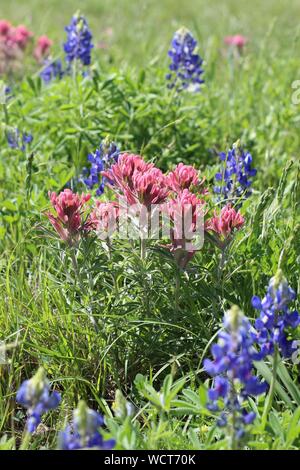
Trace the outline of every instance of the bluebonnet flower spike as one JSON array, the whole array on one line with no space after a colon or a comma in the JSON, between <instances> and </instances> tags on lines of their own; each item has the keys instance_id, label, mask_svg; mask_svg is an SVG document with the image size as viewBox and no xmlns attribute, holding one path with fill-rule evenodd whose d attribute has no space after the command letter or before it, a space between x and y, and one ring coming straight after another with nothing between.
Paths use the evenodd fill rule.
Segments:
<instances>
[{"instance_id":1,"label":"bluebonnet flower spike","mask_svg":"<svg viewBox=\"0 0 300 470\"><path fill-rule=\"evenodd\" d=\"M9 146L14 149L18 149L24 152L26 150L26 146L30 144L33 140L33 138L32 134L24 132L20 132L19 129L15 128L16 129L9 129L6 133L7 141Z\"/></svg>"},{"instance_id":2,"label":"bluebonnet flower spike","mask_svg":"<svg viewBox=\"0 0 300 470\"><path fill-rule=\"evenodd\" d=\"M197 42L190 31L183 27L175 32L171 45L171 47L168 53L172 60L172 61L169 67L170 73L165 77L170 81L169 86L171 88L175 87L179 91L183 89L187 89L191 91L200 91L200 85L205 81L201 78L203 71L201 67L203 62L197 51Z\"/></svg>"},{"instance_id":3,"label":"bluebonnet flower spike","mask_svg":"<svg viewBox=\"0 0 300 470\"><path fill-rule=\"evenodd\" d=\"M84 401L80 401L77 408L73 413L73 421L71 425L67 427L64 431L60 433L59 442L59 448L63 450L95 449L113 449L115 445L115 441L113 439L105 441L99 431L101 426L103 426L104 422L103 417L95 411L87 407L86 403Z\"/></svg>"},{"instance_id":4,"label":"bluebonnet flower spike","mask_svg":"<svg viewBox=\"0 0 300 470\"><path fill-rule=\"evenodd\" d=\"M50 393L50 387L43 368L39 368L35 375L31 379L23 381L17 393L16 400L27 409L27 420L26 427L27 431L31 433L35 431L38 425L41 421L41 416L46 412L57 407L59 405L61 398L59 392L54 392Z\"/></svg>"},{"instance_id":5,"label":"bluebonnet flower spike","mask_svg":"<svg viewBox=\"0 0 300 470\"><path fill-rule=\"evenodd\" d=\"M11 87L7 86L1 79L0 81L0 104L4 104L8 102L11 97Z\"/></svg>"},{"instance_id":6,"label":"bluebonnet flower spike","mask_svg":"<svg viewBox=\"0 0 300 470\"><path fill-rule=\"evenodd\" d=\"M68 25L65 29L67 33L67 40L64 44L64 50L66 54L66 61L70 64L76 60L80 61L82 65L86 66L90 65L91 61L91 51L93 47L92 40L92 34L88 26L88 24L84 16L83 17L78 11L73 17L69 26Z\"/></svg>"},{"instance_id":7,"label":"bluebonnet flower spike","mask_svg":"<svg viewBox=\"0 0 300 470\"><path fill-rule=\"evenodd\" d=\"M45 83L48 83L55 78L61 79L63 77L64 73L61 60L57 59L58 60L46 60L44 64L44 67L40 73L40 76Z\"/></svg>"},{"instance_id":8,"label":"bluebonnet flower spike","mask_svg":"<svg viewBox=\"0 0 300 470\"><path fill-rule=\"evenodd\" d=\"M245 426L251 423L255 418L255 413L248 411L246 407L248 397L259 395L265 392L267 388L267 384L259 380L254 374L254 366L253 362L262 359L261 354L256 351L255 346L254 339L251 334L252 329L248 320L235 305L225 315L223 324L225 331L221 331L218 336L218 343L213 344L211 351L214 360L205 359L204 363L204 367L208 374L214 377L213 387L208 392L208 409L219 414L217 424L221 427L227 426L231 429L234 440L238 442L245 433Z\"/></svg>"},{"instance_id":9,"label":"bluebonnet flower spike","mask_svg":"<svg viewBox=\"0 0 300 470\"><path fill-rule=\"evenodd\" d=\"M126 399L120 390L117 389L115 395L115 400L112 406L114 413L117 418L124 419L129 416L132 416L134 412L134 406L128 401Z\"/></svg>"},{"instance_id":10,"label":"bluebonnet flower spike","mask_svg":"<svg viewBox=\"0 0 300 470\"><path fill-rule=\"evenodd\" d=\"M252 157L250 153L244 150L239 139L227 153L221 152L219 155L222 165L221 171L217 172L215 176L217 183L214 189L215 192L219 194L226 203L230 202L234 203L238 200L249 197L251 194L252 177L256 176L257 170L252 167Z\"/></svg>"},{"instance_id":11,"label":"bluebonnet flower spike","mask_svg":"<svg viewBox=\"0 0 300 470\"><path fill-rule=\"evenodd\" d=\"M295 352L294 341L289 338L289 330L295 329L300 323L300 316L298 312L289 310L289 304L296 299L296 295L292 288L290 287L281 270L278 270L277 274L273 277L270 280L266 295L263 299L257 296L252 297L252 306L256 309L260 311L260 315L255 324L256 332L252 335L260 347L263 355L273 354L275 345L277 345L280 353L285 357L290 357Z\"/></svg>"},{"instance_id":12,"label":"bluebonnet flower spike","mask_svg":"<svg viewBox=\"0 0 300 470\"><path fill-rule=\"evenodd\" d=\"M108 169L111 165L117 162L120 152L118 148L115 143L111 141L109 137L106 137L99 146L99 147L95 152L88 155L88 160L91 164L90 169L84 168L82 177L80 179L90 190L97 186L96 194L99 196L104 192L105 184L107 183L107 179L101 175L101 172Z\"/></svg>"}]
</instances>

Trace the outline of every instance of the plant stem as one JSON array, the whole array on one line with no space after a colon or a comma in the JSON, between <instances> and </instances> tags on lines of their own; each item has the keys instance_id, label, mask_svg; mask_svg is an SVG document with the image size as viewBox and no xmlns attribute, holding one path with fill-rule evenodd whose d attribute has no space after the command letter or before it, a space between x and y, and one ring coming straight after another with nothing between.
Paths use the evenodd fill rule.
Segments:
<instances>
[{"instance_id":1,"label":"plant stem","mask_svg":"<svg viewBox=\"0 0 300 470\"><path fill-rule=\"evenodd\" d=\"M75 84L76 89L78 89L77 75L78 63L77 59L75 59L75 60L72 64L72 78Z\"/></svg>"},{"instance_id":2,"label":"plant stem","mask_svg":"<svg viewBox=\"0 0 300 470\"><path fill-rule=\"evenodd\" d=\"M232 424L230 440L230 449L233 450L237 450L238 448L236 437L235 427L236 417L236 413L237 412L233 411L232 416Z\"/></svg>"},{"instance_id":3,"label":"plant stem","mask_svg":"<svg viewBox=\"0 0 300 470\"><path fill-rule=\"evenodd\" d=\"M32 177L33 161L34 155L32 152L28 155L26 154L27 161L26 168L26 177L25 181L26 191L26 209L28 210L30 200L32 189Z\"/></svg>"},{"instance_id":4,"label":"plant stem","mask_svg":"<svg viewBox=\"0 0 300 470\"><path fill-rule=\"evenodd\" d=\"M223 272L224 266L226 259L227 247L225 247L221 249L221 255L218 267L218 281L221 281L222 275L223 277Z\"/></svg>"},{"instance_id":5,"label":"plant stem","mask_svg":"<svg viewBox=\"0 0 300 470\"><path fill-rule=\"evenodd\" d=\"M9 123L9 117L7 105L8 104L4 103L3 104L4 120L6 125L10 124Z\"/></svg>"},{"instance_id":6,"label":"plant stem","mask_svg":"<svg viewBox=\"0 0 300 470\"><path fill-rule=\"evenodd\" d=\"M181 281L180 276L180 271L178 270L176 271L175 284L174 294L175 302L175 312L178 313L179 309L179 297Z\"/></svg>"},{"instance_id":7,"label":"plant stem","mask_svg":"<svg viewBox=\"0 0 300 470\"><path fill-rule=\"evenodd\" d=\"M72 248L71 250L71 258L73 267L75 274L75 279L78 280L79 280L79 272L78 265L76 257L75 252Z\"/></svg>"},{"instance_id":8,"label":"plant stem","mask_svg":"<svg viewBox=\"0 0 300 470\"><path fill-rule=\"evenodd\" d=\"M31 433L30 433L27 431L26 430L23 434L23 436L21 444L19 450L26 450L28 449L31 438Z\"/></svg>"},{"instance_id":9,"label":"plant stem","mask_svg":"<svg viewBox=\"0 0 300 470\"><path fill-rule=\"evenodd\" d=\"M72 248L70 254L74 271L76 281L78 281L82 295L84 292L84 286L82 283L79 270L75 252L74 248L73 250ZM89 317L95 329L96 333L98 333L99 329L96 320L93 315L89 306L86 310Z\"/></svg>"},{"instance_id":10,"label":"plant stem","mask_svg":"<svg viewBox=\"0 0 300 470\"><path fill-rule=\"evenodd\" d=\"M141 239L140 244L140 248L141 252L140 250L141 259L144 260L146 257L146 239L142 238Z\"/></svg>"},{"instance_id":11,"label":"plant stem","mask_svg":"<svg viewBox=\"0 0 300 470\"><path fill-rule=\"evenodd\" d=\"M106 241L108 250L108 257L110 263L112 260L112 252L111 241L109 237L108 237Z\"/></svg>"},{"instance_id":12,"label":"plant stem","mask_svg":"<svg viewBox=\"0 0 300 470\"><path fill-rule=\"evenodd\" d=\"M230 380L231 392L231 400L233 409L232 410L232 420L230 430L230 449L233 450L237 450L238 448L238 443L236 437L236 415L235 404L237 400L235 387L233 381L234 380Z\"/></svg>"}]
</instances>

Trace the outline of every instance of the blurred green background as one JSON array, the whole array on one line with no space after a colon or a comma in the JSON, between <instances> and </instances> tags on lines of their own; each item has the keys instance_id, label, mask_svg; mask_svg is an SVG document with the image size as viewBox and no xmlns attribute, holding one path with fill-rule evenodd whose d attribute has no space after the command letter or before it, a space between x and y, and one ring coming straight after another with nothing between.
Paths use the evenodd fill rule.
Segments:
<instances>
[{"instance_id":1,"label":"blurred green background","mask_svg":"<svg viewBox=\"0 0 300 470\"><path fill-rule=\"evenodd\" d=\"M200 41L200 51L207 61L206 51L210 49L211 42L222 45L224 35L240 33L246 35L251 41L248 47L258 50L262 39L268 35L268 43L273 52L288 55L290 47L300 33L300 0L126 0L0 0L0 16L13 22L22 23L31 28L35 34L48 34L59 46L64 39L63 28L70 20L72 14L79 8L86 16L93 31L96 43L109 43L109 53L105 49L102 54L110 54L116 61L129 63L133 65L146 65L157 56L164 56L174 31L183 24L191 29Z\"/></svg>"}]
</instances>

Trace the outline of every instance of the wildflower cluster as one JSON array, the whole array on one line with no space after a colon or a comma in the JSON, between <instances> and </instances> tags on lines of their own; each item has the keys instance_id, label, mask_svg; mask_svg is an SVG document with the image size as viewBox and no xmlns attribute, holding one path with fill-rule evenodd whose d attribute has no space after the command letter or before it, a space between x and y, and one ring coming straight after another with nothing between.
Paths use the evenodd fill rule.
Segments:
<instances>
[{"instance_id":1,"label":"wildflower cluster","mask_svg":"<svg viewBox=\"0 0 300 470\"><path fill-rule=\"evenodd\" d=\"M280 269L275 276L271 278L266 296L262 300L257 296L252 297L252 305L261 312L253 328L248 319L241 313L237 307L233 307L224 317L224 330L219 333L219 342L213 345L211 351L214 360L206 359L204 363L204 367L208 374L214 377L214 383L208 394L209 401L207 406L213 412L219 415L217 423L220 427L226 426L231 437L233 447L238 445L245 434L246 425L251 424L255 418L255 413L247 410L247 399L251 396L259 395L266 392L267 386L265 382L261 382L254 374L254 361L261 361L268 355L273 355L277 349L285 357L290 357L295 349L293 341L288 338L289 330L297 327L300 323L300 317L297 311L290 312L288 306L296 297Z\"/></svg>"},{"instance_id":2,"label":"wildflower cluster","mask_svg":"<svg viewBox=\"0 0 300 470\"><path fill-rule=\"evenodd\" d=\"M200 229L196 222L203 219L203 209L204 201L190 191L197 188L200 194L205 194L206 190L201 187L203 182L198 178L198 173L193 167L180 164L173 171L166 175L151 163L146 163L140 155L122 154L117 162L109 171L104 173L108 179L113 181L115 189L129 206L140 204L148 211L156 205L162 205L164 213L168 214L172 225L169 236L172 243L166 246L174 255L177 262L181 267L185 267L187 263L193 256L196 250L190 243L196 232ZM188 221L188 227L184 226L184 221Z\"/></svg>"},{"instance_id":3,"label":"wildflower cluster","mask_svg":"<svg viewBox=\"0 0 300 470\"><path fill-rule=\"evenodd\" d=\"M24 54L29 42L33 35L25 26L21 25L15 27L5 20L0 20L0 74L10 74L18 72L22 69L23 66Z\"/></svg>"},{"instance_id":4,"label":"wildflower cluster","mask_svg":"<svg viewBox=\"0 0 300 470\"><path fill-rule=\"evenodd\" d=\"M197 51L197 42L190 31L183 27L175 32L171 45L171 47L168 53L172 60L172 61L169 67L170 73L166 76L167 80L170 80L169 87L174 89L174 87L178 90L187 89L191 91L199 91L200 85L205 81L201 78L203 71L201 67L203 62Z\"/></svg>"},{"instance_id":5,"label":"wildflower cluster","mask_svg":"<svg viewBox=\"0 0 300 470\"><path fill-rule=\"evenodd\" d=\"M160 216L157 227L151 227L151 235L159 233L170 240L169 244L164 245L173 255L178 265L184 269L195 254L202 246L204 229L207 233L215 234L209 237L217 246L222 247L226 246L232 238L235 231L243 227L244 221L242 215L229 204L219 214L215 211L214 216L207 219L204 225L204 219L208 212L205 199L208 191L204 184L205 179L200 177L198 172L194 167L180 163L169 173L165 174L152 163L146 161L139 155L125 153L121 154L115 144L105 139L94 154L90 154L88 158L91 164L90 169L83 172L89 176L82 176L81 180L90 188L97 187L96 196L102 195L106 184L112 189L119 200L108 202L100 202L96 200L91 212L83 220L80 212L83 205L83 197L66 190L58 196L54 192L51 197L51 202L57 213L57 217L48 212L47 216L62 239L72 245L77 243L82 233L95 230L100 238L109 239L122 224L121 220L136 218L139 211L139 233L141 238L148 238L150 226L153 220L156 224L158 218L154 215L157 207L164 223L168 218L168 224L166 230L161 225ZM65 211L70 211L68 204L66 209L59 203L57 208L57 199L72 201L75 219Z\"/></svg>"},{"instance_id":6,"label":"wildflower cluster","mask_svg":"<svg viewBox=\"0 0 300 470\"><path fill-rule=\"evenodd\" d=\"M259 380L253 373L253 361L257 361L261 359L262 355L256 351L253 337L251 333L252 328L248 320L235 305L224 317L224 331L219 332L219 339L218 343L214 344L211 349L213 360L206 359L204 362L204 367L208 374L214 377L214 382L213 387L209 390L208 395L209 400L208 407L211 411L219 413L218 425L221 427L227 426L232 441L231 445L234 449L245 433L245 426L252 423L255 418L255 412L247 410L247 400L249 396L255 396L264 393L267 389L267 384Z\"/></svg>"},{"instance_id":7,"label":"wildflower cluster","mask_svg":"<svg viewBox=\"0 0 300 470\"><path fill-rule=\"evenodd\" d=\"M227 154L223 152L219 154L222 164L222 168L220 172L216 173L215 177L217 184L214 189L215 193L221 194L223 200L230 202L239 202L244 198L251 196L251 188L252 182L251 177L255 176L257 172L256 168L252 168L252 157L250 153L244 151L239 141L237 141L233 146L233 148L229 150Z\"/></svg>"},{"instance_id":8,"label":"wildflower cluster","mask_svg":"<svg viewBox=\"0 0 300 470\"><path fill-rule=\"evenodd\" d=\"M290 357L295 350L295 345L292 339L289 338L289 330L294 329L300 324L300 316L298 312L289 310L289 305L296 297L294 290L288 284L280 269L277 274L270 280L266 296L262 299L256 295L252 299L252 304L254 308L260 311L260 315L255 324L256 332L254 336L260 347L261 351L264 355L273 354L275 346L279 351L284 357Z\"/></svg>"},{"instance_id":9,"label":"wildflower cluster","mask_svg":"<svg viewBox=\"0 0 300 470\"><path fill-rule=\"evenodd\" d=\"M115 439L104 440L100 432L100 428L104 423L103 417L95 411L87 407L84 401L81 401L73 413L73 421L59 436L59 448L63 450L96 449L113 449L115 445ZM23 382L18 391L16 397L17 402L27 409L27 414L26 429L28 433L33 433L37 428L41 421L41 416L48 411L57 408L61 400L61 395L57 392L50 393L50 387L43 368L41 367L32 378Z\"/></svg>"},{"instance_id":10,"label":"wildflower cluster","mask_svg":"<svg viewBox=\"0 0 300 470\"><path fill-rule=\"evenodd\" d=\"M67 33L67 39L64 45L64 50L66 54L66 61L70 64L77 60L82 63L83 66L88 66L91 62L91 51L93 47L92 40L92 34L88 26L88 24L84 16L78 13L73 16L70 24L65 29Z\"/></svg>"},{"instance_id":11,"label":"wildflower cluster","mask_svg":"<svg viewBox=\"0 0 300 470\"><path fill-rule=\"evenodd\" d=\"M79 13L76 13L72 18L71 22L65 29L67 33L67 39L63 46L67 67L62 63L61 59L54 59L50 57L48 53L50 45L48 38L42 36L39 40L35 53L36 59L44 65L42 70L40 76L45 83L49 83L55 78L60 79L65 75L67 75L70 71L71 64L78 61L80 63L84 66L90 65L91 61L91 51L93 47L92 40L92 35L85 17Z\"/></svg>"},{"instance_id":12,"label":"wildflower cluster","mask_svg":"<svg viewBox=\"0 0 300 470\"><path fill-rule=\"evenodd\" d=\"M16 400L19 403L27 409L27 419L26 428L29 433L33 433L41 421L41 416L48 411L55 408L59 405L61 398L59 393L54 391L55 392L50 393L50 387L43 368L39 368L35 375L30 379L23 382L17 393Z\"/></svg>"},{"instance_id":13,"label":"wildflower cluster","mask_svg":"<svg viewBox=\"0 0 300 470\"><path fill-rule=\"evenodd\" d=\"M256 413L250 405L249 398L267 393L268 384L255 375L254 363L263 360L267 354L273 354L276 346L283 355L287 356L286 352L291 352L289 345L287 347L285 328L299 326L300 320L298 312L290 312L288 308L289 303L295 299L295 293L288 284L280 270L276 275L270 280L267 295L263 300L255 296L252 300L253 305L261 310L261 315L253 327L237 306L233 306L224 316L223 328L218 334L218 342L213 344L211 349L212 359L204 359L204 369L213 379L212 387L208 391L208 397L207 408L212 414L217 416L217 424L221 429L225 427L230 449L239 449L245 441L249 425L253 423L256 417ZM63 450L96 449L113 449L117 443L114 439L104 440L101 430L104 424L104 419L99 413L87 407L85 402L81 401L73 412L72 422L60 433L58 447ZM23 382L17 393L17 401L27 409L26 431L33 434L41 420L41 416L46 412L57 407L61 399L60 394L56 392L50 393L50 386L42 367L32 378ZM132 415L134 408L124 397L118 390L113 408L117 418L123 420ZM188 196L188 190L184 189L180 197Z\"/></svg>"},{"instance_id":14,"label":"wildflower cluster","mask_svg":"<svg viewBox=\"0 0 300 470\"><path fill-rule=\"evenodd\" d=\"M99 147L95 152L88 155L88 160L91 164L89 169L84 168L83 175L81 179L90 190L97 186L96 194L99 196L104 192L105 184L107 182L107 178L101 174L109 169L111 165L117 162L119 157L120 152L118 148L115 143L106 138L101 143Z\"/></svg>"},{"instance_id":15,"label":"wildflower cluster","mask_svg":"<svg viewBox=\"0 0 300 470\"><path fill-rule=\"evenodd\" d=\"M34 34L23 25L19 25L15 27L9 22L5 20L0 20L0 75L4 74L9 75L19 73L24 69L24 63L29 45L33 38ZM34 49L33 55L37 62L40 63L49 55L52 42L47 36L43 35L37 39Z\"/></svg>"},{"instance_id":16,"label":"wildflower cluster","mask_svg":"<svg viewBox=\"0 0 300 470\"><path fill-rule=\"evenodd\" d=\"M64 431L60 433L59 440L59 448L62 450L77 450L81 449L108 450L113 449L116 443L114 439L104 440L100 432L100 429L104 423L103 417L95 411L87 407L86 402L80 401L77 408L73 411L73 421Z\"/></svg>"},{"instance_id":17,"label":"wildflower cluster","mask_svg":"<svg viewBox=\"0 0 300 470\"><path fill-rule=\"evenodd\" d=\"M146 163L141 156L137 155L124 153L119 158L117 162L107 171L103 172L103 174L108 180L113 182L117 191L125 200L127 204L131 205L139 203L144 204L150 208L151 204L162 202L167 196L167 189L164 183L164 176L160 170L154 167L153 163Z\"/></svg>"}]
</instances>

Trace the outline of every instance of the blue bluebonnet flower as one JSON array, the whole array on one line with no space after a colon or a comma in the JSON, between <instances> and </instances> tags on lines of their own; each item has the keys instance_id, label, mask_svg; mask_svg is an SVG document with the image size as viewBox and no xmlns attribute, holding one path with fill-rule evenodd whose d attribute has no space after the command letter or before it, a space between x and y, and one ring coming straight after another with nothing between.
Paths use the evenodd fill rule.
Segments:
<instances>
[{"instance_id":1,"label":"blue bluebonnet flower","mask_svg":"<svg viewBox=\"0 0 300 470\"><path fill-rule=\"evenodd\" d=\"M66 58L67 62L71 63L75 60L79 60L85 66L90 65L91 61L91 49L93 48L92 39L92 34L89 29L88 24L84 16L80 15L80 13L76 13L73 17L69 26L68 25L65 29L67 33L67 40L64 44L64 50L66 54Z\"/></svg>"},{"instance_id":2,"label":"blue bluebonnet flower","mask_svg":"<svg viewBox=\"0 0 300 470\"><path fill-rule=\"evenodd\" d=\"M73 413L73 420L71 426L68 426L64 431L60 433L59 440L59 448L63 450L70 450L87 449L91 448L100 450L105 449L113 449L115 445L115 440L111 439L105 441L99 431L104 422L103 417L95 411L87 407L86 403L84 401L80 401L77 408Z\"/></svg>"},{"instance_id":3,"label":"blue bluebonnet flower","mask_svg":"<svg viewBox=\"0 0 300 470\"><path fill-rule=\"evenodd\" d=\"M256 309L260 311L260 315L255 324L256 333L253 338L259 343L263 355L273 354L275 345L278 347L280 353L285 357L291 357L295 349L293 340L289 338L289 330L296 328L300 323L300 316L298 312L289 310L289 304L297 298L294 290L290 287L281 270L279 270L275 276L270 280L266 295L262 300L257 296L252 297L252 306Z\"/></svg>"},{"instance_id":4,"label":"blue bluebonnet flower","mask_svg":"<svg viewBox=\"0 0 300 470\"><path fill-rule=\"evenodd\" d=\"M1 79L0 84L0 102L1 104L5 104L10 100L12 96L11 94L12 90L11 87L7 86Z\"/></svg>"},{"instance_id":5,"label":"blue bluebonnet flower","mask_svg":"<svg viewBox=\"0 0 300 470\"><path fill-rule=\"evenodd\" d=\"M33 138L32 134L24 132L20 132L18 128L14 128L16 129L9 129L6 133L8 145L12 148L17 149L19 149L24 152L26 150L26 146L30 144L33 140Z\"/></svg>"},{"instance_id":6,"label":"blue bluebonnet flower","mask_svg":"<svg viewBox=\"0 0 300 470\"><path fill-rule=\"evenodd\" d=\"M256 168L252 168L252 157L250 153L243 150L240 141L237 141L227 153L221 152L219 156L222 163L222 168L220 172L216 173L215 178L217 182L217 186L215 186L214 191L222 196L223 200L233 202L250 196L252 192L251 188L252 182L251 177L255 176L257 172Z\"/></svg>"},{"instance_id":7,"label":"blue bluebonnet flower","mask_svg":"<svg viewBox=\"0 0 300 470\"><path fill-rule=\"evenodd\" d=\"M189 30L183 27L176 31L171 43L171 48L168 53L172 60L171 64L169 65L170 73L165 77L170 80L169 87L171 88L175 87L179 90L186 89L193 91L200 91L200 86L204 81L201 77L203 71L201 67L203 62L197 51L197 42Z\"/></svg>"},{"instance_id":8,"label":"blue bluebonnet flower","mask_svg":"<svg viewBox=\"0 0 300 470\"><path fill-rule=\"evenodd\" d=\"M105 185L108 181L107 178L101 175L101 172L108 169L111 165L117 162L120 152L120 151L114 142L112 142L108 137L102 141L98 148L95 152L88 155L88 160L91 164L90 168L84 168L82 177L80 179L90 190L96 186L97 186L96 194L99 195L103 194Z\"/></svg>"},{"instance_id":9,"label":"blue bluebonnet flower","mask_svg":"<svg viewBox=\"0 0 300 470\"><path fill-rule=\"evenodd\" d=\"M214 378L213 386L208 392L208 409L219 414L219 418L217 424L221 427L226 426L229 428L232 439L236 442L243 437L246 425L251 423L255 418L255 413L251 411L247 411L245 406L249 396L255 396L264 393L267 389L267 384L260 381L258 377L253 374L253 361L258 361L262 359L262 354L255 349L254 342L251 332L252 328L248 320L241 312L238 307L234 306L227 313L224 318L224 331L219 332L218 343L213 344L211 351L214 360L205 359L204 364L205 371Z\"/></svg>"},{"instance_id":10,"label":"blue bluebonnet flower","mask_svg":"<svg viewBox=\"0 0 300 470\"><path fill-rule=\"evenodd\" d=\"M27 409L27 419L26 428L29 433L33 433L41 421L41 415L53 408L54 409L59 405L61 398L59 393L54 391L51 394L49 388L49 383L47 379L43 368L39 368L35 375L30 379L23 382L20 387L17 393L16 400Z\"/></svg>"},{"instance_id":11,"label":"blue bluebonnet flower","mask_svg":"<svg viewBox=\"0 0 300 470\"><path fill-rule=\"evenodd\" d=\"M40 73L40 76L45 83L49 83L52 79L57 78L61 79L63 77L64 73L62 63L59 59L51 61L52 60L47 59L44 64L44 67Z\"/></svg>"}]
</instances>

